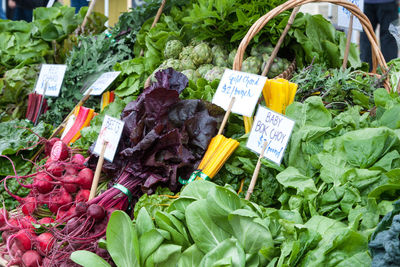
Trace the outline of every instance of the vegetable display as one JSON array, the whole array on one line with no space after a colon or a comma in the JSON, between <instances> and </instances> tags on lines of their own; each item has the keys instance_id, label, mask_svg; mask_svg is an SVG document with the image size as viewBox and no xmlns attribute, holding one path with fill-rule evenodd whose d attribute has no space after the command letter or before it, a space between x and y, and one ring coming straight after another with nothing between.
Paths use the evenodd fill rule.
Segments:
<instances>
[{"instance_id":1,"label":"vegetable display","mask_svg":"<svg viewBox=\"0 0 400 267\"><path fill-rule=\"evenodd\" d=\"M400 254L399 232L400 106L398 93L389 93L382 87L389 81L394 89L398 81L398 60L390 62L390 73L382 75L365 72L369 67L361 62L355 44L349 47L348 69L342 66L347 37L320 15L297 14L271 66L258 103L295 122L280 166L245 147L250 135L243 125L254 118L231 114L224 119L225 110L211 103L225 69L232 68L239 44L254 22L285 1L218 1L146 0L144 5L123 13L115 25L107 29L104 25L107 18L99 13L92 14L84 31L78 29L87 11L86 7L76 14L71 8L56 3L54 7L34 9L34 22L0 21L0 194L3 205L0 209L1 255L9 266L147 266L258 266L275 267L298 266L396 266ZM290 9L271 19L249 43L240 71L261 75L289 19ZM66 64L67 68L59 97L45 97L33 91L42 62ZM105 115L124 121L124 126L112 162L94 151ZM120 75L98 96L93 95L82 101L84 94L99 76L108 71L119 71ZM254 175L258 180L248 201L244 197ZM273 78L293 70L290 80Z\"/></svg>"}]
</instances>

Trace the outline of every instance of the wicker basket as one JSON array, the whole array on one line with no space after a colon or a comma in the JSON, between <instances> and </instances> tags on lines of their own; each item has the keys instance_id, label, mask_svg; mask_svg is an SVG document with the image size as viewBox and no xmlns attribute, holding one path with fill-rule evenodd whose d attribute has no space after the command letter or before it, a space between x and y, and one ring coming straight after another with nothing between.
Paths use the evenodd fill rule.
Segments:
<instances>
[{"instance_id":1,"label":"wicker basket","mask_svg":"<svg viewBox=\"0 0 400 267\"><path fill-rule=\"evenodd\" d=\"M388 67L380 49L374 31L370 22L366 15L355 5L347 1L341 0L290 0L273 9L256 21L249 30L239 45L237 54L236 54L233 65L233 70L241 70L244 54L247 47L250 42L259 31L273 18L285 11L305 4L317 2L325 2L343 6L359 19L368 38L371 44L372 56L372 71L375 75L379 64L383 72L388 72ZM384 83L385 89L390 93L390 85L387 78Z\"/></svg>"}]
</instances>

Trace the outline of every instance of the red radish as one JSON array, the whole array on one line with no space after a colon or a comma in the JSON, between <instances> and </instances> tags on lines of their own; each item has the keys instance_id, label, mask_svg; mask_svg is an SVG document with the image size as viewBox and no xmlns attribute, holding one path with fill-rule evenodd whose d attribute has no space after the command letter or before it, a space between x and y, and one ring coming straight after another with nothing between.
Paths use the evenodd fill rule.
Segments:
<instances>
[{"instance_id":1,"label":"red radish","mask_svg":"<svg viewBox=\"0 0 400 267\"><path fill-rule=\"evenodd\" d=\"M43 218L38 221L40 225L41 224L50 224L55 222L55 220L53 218L49 217L45 217Z\"/></svg>"},{"instance_id":2,"label":"red radish","mask_svg":"<svg viewBox=\"0 0 400 267\"><path fill-rule=\"evenodd\" d=\"M72 158L71 162L79 165L83 165L84 164L86 160L84 156L80 154L75 154Z\"/></svg>"},{"instance_id":3,"label":"red radish","mask_svg":"<svg viewBox=\"0 0 400 267\"><path fill-rule=\"evenodd\" d=\"M0 208L0 227L4 227L2 226L6 225L6 222L8 218L9 218L8 213L6 209L2 208L1 210Z\"/></svg>"},{"instance_id":4,"label":"red radish","mask_svg":"<svg viewBox=\"0 0 400 267\"><path fill-rule=\"evenodd\" d=\"M103 207L99 205L95 204L91 204L88 208L87 213L89 217L93 218L97 221L103 220L105 216L105 211Z\"/></svg>"},{"instance_id":5,"label":"red radish","mask_svg":"<svg viewBox=\"0 0 400 267\"><path fill-rule=\"evenodd\" d=\"M39 254L39 253L33 250L29 250L25 252L22 257L22 261L25 267L37 267L41 266L42 262L42 258Z\"/></svg>"},{"instance_id":6,"label":"red radish","mask_svg":"<svg viewBox=\"0 0 400 267\"><path fill-rule=\"evenodd\" d=\"M36 240L37 242L37 249L44 254L47 254L52 248L54 241L53 235L51 233L47 232L46 232L39 235Z\"/></svg>"},{"instance_id":7,"label":"red radish","mask_svg":"<svg viewBox=\"0 0 400 267\"><path fill-rule=\"evenodd\" d=\"M77 193L77 194L75 198L75 202L77 203L82 202L87 202L89 198L90 194L90 190L82 189Z\"/></svg>"},{"instance_id":8,"label":"red radish","mask_svg":"<svg viewBox=\"0 0 400 267\"><path fill-rule=\"evenodd\" d=\"M74 193L78 190L78 186L76 184L68 183L64 183L63 186L68 193Z\"/></svg>"},{"instance_id":9,"label":"red radish","mask_svg":"<svg viewBox=\"0 0 400 267\"><path fill-rule=\"evenodd\" d=\"M57 214L58 210L58 209L62 208L64 210L69 208L69 204L73 204L73 200L71 196L65 189L66 188L61 187L59 191L60 192L58 192L50 197L49 202L49 208L53 213Z\"/></svg>"},{"instance_id":10,"label":"red radish","mask_svg":"<svg viewBox=\"0 0 400 267\"><path fill-rule=\"evenodd\" d=\"M56 220L59 221L65 217L66 216L66 212L68 212L60 209L58 209L56 217Z\"/></svg>"},{"instance_id":11,"label":"red radish","mask_svg":"<svg viewBox=\"0 0 400 267\"><path fill-rule=\"evenodd\" d=\"M21 206L22 208L22 212L26 215L31 215L36 210L37 206L37 199L34 197L27 197L25 198L24 198ZM21 201L20 202L21 204Z\"/></svg>"},{"instance_id":12,"label":"red radish","mask_svg":"<svg viewBox=\"0 0 400 267\"><path fill-rule=\"evenodd\" d=\"M65 143L61 141L56 141L53 146L51 150L50 157L52 160L53 161L62 161L68 158L69 154L69 149Z\"/></svg>"},{"instance_id":13,"label":"red radish","mask_svg":"<svg viewBox=\"0 0 400 267\"><path fill-rule=\"evenodd\" d=\"M51 174L58 177L62 176L64 169L64 165L61 163L56 161L52 161L46 168L47 171Z\"/></svg>"},{"instance_id":14,"label":"red radish","mask_svg":"<svg viewBox=\"0 0 400 267\"><path fill-rule=\"evenodd\" d=\"M78 185L76 184L77 178L76 176L71 175L67 175L63 177L63 186L69 194L70 193L75 193L78 189Z\"/></svg>"},{"instance_id":15,"label":"red radish","mask_svg":"<svg viewBox=\"0 0 400 267\"><path fill-rule=\"evenodd\" d=\"M46 156L49 156L51 153L52 148L54 144L58 141L62 141L58 138L54 137L50 139L51 140L46 141L45 146L45 152Z\"/></svg>"},{"instance_id":16,"label":"red radish","mask_svg":"<svg viewBox=\"0 0 400 267\"><path fill-rule=\"evenodd\" d=\"M32 223L36 223L36 220L31 216L26 216L24 217L19 220L20 224L23 229L29 229L34 230L34 227Z\"/></svg>"},{"instance_id":17,"label":"red radish","mask_svg":"<svg viewBox=\"0 0 400 267\"><path fill-rule=\"evenodd\" d=\"M51 193L47 193L49 194L40 194L37 196L37 200L38 204L43 205L49 205Z\"/></svg>"},{"instance_id":18,"label":"red radish","mask_svg":"<svg viewBox=\"0 0 400 267\"><path fill-rule=\"evenodd\" d=\"M23 252L19 249L16 243L13 243L11 246L10 252L11 256L15 257L18 256L22 256Z\"/></svg>"},{"instance_id":19,"label":"red radish","mask_svg":"<svg viewBox=\"0 0 400 267\"><path fill-rule=\"evenodd\" d=\"M67 211L64 211L60 209L58 211L56 218L58 221L65 218L69 217L73 215L75 215L75 208L76 210L75 206L71 206Z\"/></svg>"},{"instance_id":20,"label":"red radish","mask_svg":"<svg viewBox=\"0 0 400 267\"><path fill-rule=\"evenodd\" d=\"M3 231L1 235L1 236L4 242L5 241L9 238L8 237L12 235L13 234L9 231Z\"/></svg>"},{"instance_id":21,"label":"red radish","mask_svg":"<svg viewBox=\"0 0 400 267\"><path fill-rule=\"evenodd\" d=\"M30 215L36 210L37 206L37 201L35 197L29 197L21 198L21 197L14 194L8 189L7 184L7 179L10 177L6 177L4 180L4 188L8 194L18 201L21 205L22 209L22 212L26 215Z\"/></svg>"},{"instance_id":22,"label":"red radish","mask_svg":"<svg viewBox=\"0 0 400 267\"><path fill-rule=\"evenodd\" d=\"M8 222L10 225L17 228L21 228L20 220L15 218L11 218Z\"/></svg>"},{"instance_id":23,"label":"red radish","mask_svg":"<svg viewBox=\"0 0 400 267\"><path fill-rule=\"evenodd\" d=\"M92 184L93 178L93 172L92 170L88 168L85 168L81 170L78 175L78 184L84 189L90 189Z\"/></svg>"},{"instance_id":24,"label":"red radish","mask_svg":"<svg viewBox=\"0 0 400 267\"><path fill-rule=\"evenodd\" d=\"M76 218L78 217L74 217L70 219L69 219L66 224L63 230L64 231L69 234L71 233L78 228L83 225L84 221L81 219Z\"/></svg>"},{"instance_id":25,"label":"red radish","mask_svg":"<svg viewBox=\"0 0 400 267\"><path fill-rule=\"evenodd\" d=\"M33 184L33 188L35 188L39 193L44 194L48 193L48 192L52 191L53 187L53 184L51 183L52 179L49 175L43 172L39 172L34 179Z\"/></svg>"},{"instance_id":26,"label":"red radish","mask_svg":"<svg viewBox=\"0 0 400 267\"><path fill-rule=\"evenodd\" d=\"M48 166L53 162L51 158L49 157L46 161L45 166Z\"/></svg>"},{"instance_id":27,"label":"red radish","mask_svg":"<svg viewBox=\"0 0 400 267\"><path fill-rule=\"evenodd\" d=\"M78 170L76 166L72 165L68 165L66 166L65 167L65 171L67 175L72 175L76 176L77 175L79 170Z\"/></svg>"},{"instance_id":28,"label":"red radish","mask_svg":"<svg viewBox=\"0 0 400 267\"><path fill-rule=\"evenodd\" d=\"M14 236L16 244L20 250L25 251L30 250L32 246L32 242L31 241L33 235L35 235L31 232L25 229L21 229L23 230L18 231Z\"/></svg>"},{"instance_id":29,"label":"red radish","mask_svg":"<svg viewBox=\"0 0 400 267\"><path fill-rule=\"evenodd\" d=\"M76 206L75 210L77 215L79 216L83 214L86 214L88 206L86 203L87 202L78 202L76 205Z\"/></svg>"}]
</instances>

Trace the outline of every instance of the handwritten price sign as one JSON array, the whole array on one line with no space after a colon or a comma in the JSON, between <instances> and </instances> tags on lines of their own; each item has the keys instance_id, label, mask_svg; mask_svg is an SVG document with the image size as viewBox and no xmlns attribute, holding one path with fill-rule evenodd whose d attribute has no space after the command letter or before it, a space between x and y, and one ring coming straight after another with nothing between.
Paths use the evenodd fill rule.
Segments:
<instances>
[{"instance_id":1,"label":"handwritten price sign","mask_svg":"<svg viewBox=\"0 0 400 267\"><path fill-rule=\"evenodd\" d=\"M99 135L93 152L99 155L101 152L103 144L107 141L107 146L105 151L104 158L111 162L112 162L116 152L120 139L124 125L124 122L118 119L105 115Z\"/></svg>"},{"instance_id":2,"label":"handwritten price sign","mask_svg":"<svg viewBox=\"0 0 400 267\"><path fill-rule=\"evenodd\" d=\"M241 115L250 117L253 113L256 104L261 93L267 78L262 76L257 75L243 72L226 69L221 80L216 92L213 98L212 103L217 105L227 110L231 99L235 96L235 101L232 108L232 112L236 113Z\"/></svg>"},{"instance_id":3,"label":"handwritten price sign","mask_svg":"<svg viewBox=\"0 0 400 267\"><path fill-rule=\"evenodd\" d=\"M84 94L85 96L90 88L92 90L90 94L91 95L101 95L111 84L119 75L120 73L120 71L116 71L114 72L107 72L102 74L88 89Z\"/></svg>"},{"instance_id":4,"label":"handwritten price sign","mask_svg":"<svg viewBox=\"0 0 400 267\"><path fill-rule=\"evenodd\" d=\"M264 143L267 141L268 143L263 156L279 165L281 162L295 122L278 113L261 106L259 106L246 146L250 149L260 154Z\"/></svg>"},{"instance_id":5,"label":"handwritten price sign","mask_svg":"<svg viewBox=\"0 0 400 267\"><path fill-rule=\"evenodd\" d=\"M47 83L46 96L53 96L57 97L59 95L62 84L67 66L58 64L43 64L35 87L35 92L43 95Z\"/></svg>"}]
</instances>

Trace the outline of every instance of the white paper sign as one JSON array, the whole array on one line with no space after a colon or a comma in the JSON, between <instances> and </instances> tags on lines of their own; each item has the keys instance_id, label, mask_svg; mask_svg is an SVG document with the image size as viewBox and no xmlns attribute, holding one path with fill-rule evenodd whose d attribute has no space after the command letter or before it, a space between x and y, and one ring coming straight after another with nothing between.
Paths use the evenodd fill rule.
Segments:
<instances>
[{"instance_id":1,"label":"white paper sign","mask_svg":"<svg viewBox=\"0 0 400 267\"><path fill-rule=\"evenodd\" d=\"M345 8L339 5L338 10L338 25L339 27L348 28L349 26L351 12L349 11ZM363 31L362 26L359 20L359 19L354 16L353 21L353 29L357 30L358 31ZM347 0L350 2L356 5L362 11L363 11L364 5L364 0Z\"/></svg>"},{"instance_id":2,"label":"white paper sign","mask_svg":"<svg viewBox=\"0 0 400 267\"><path fill-rule=\"evenodd\" d=\"M104 158L111 162L112 162L116 152L120 139L124 125L124 122L118 119L105 115L99 135L94 149L94 153L100 155L104 142L108 142L107 146L105 151Z\"/></svg>"},{"instance_id":3,"label":"white paper sign","mask_svg":"<svg viewBox=\"0 0 400 267\"><path fill-rule=\"evenodd\" d=\"M90 95L101 95L111 84L119 75L120 73L120 71L115 71L117 72L108 72L104 73L92 84L84 94L85 96L89 90L92 89Z\"/></svg>"},{"instance_id":4,"label":"white paper sign","mask_svg":"<svg viewBox=\"0 0 400 267\"><path fill-rule=\"evenodd\" d=\"M250 149L260 154L266 140L268 143L263 156L279 165L280 165L282 159L288 142L295 123L294 121L280 114L261 106L259 106L246 146Z\"/></svg>"},{"instance_id":5,"label":"white paper sign","mask_svg":"<svg viewBox=\"0 0 400 267\"><path fill-rule=\"evenodd\" d=\"M45 89L47 82L46 96L58 96L62 85L65 73L67 66L59 64L42 64L41 69L35 88L35 92L42 95Z\"/></svg>"},{"instance_id":6,"label":"white paper sign","mask_svg":"<svg viewBox=\"0 0 400 267\"><path fill-rule=\"evenodd\" d=\"M243 72L226 69L220 82L216 92L213 98L212 103L217 105L227 110L230 102L233 97L235 97L235 101L232 108L232 112L238 114L249 117L252 116L253 112L263 88L267 78L262 76L257 75Z\"/></svg>"}]
</instances>

